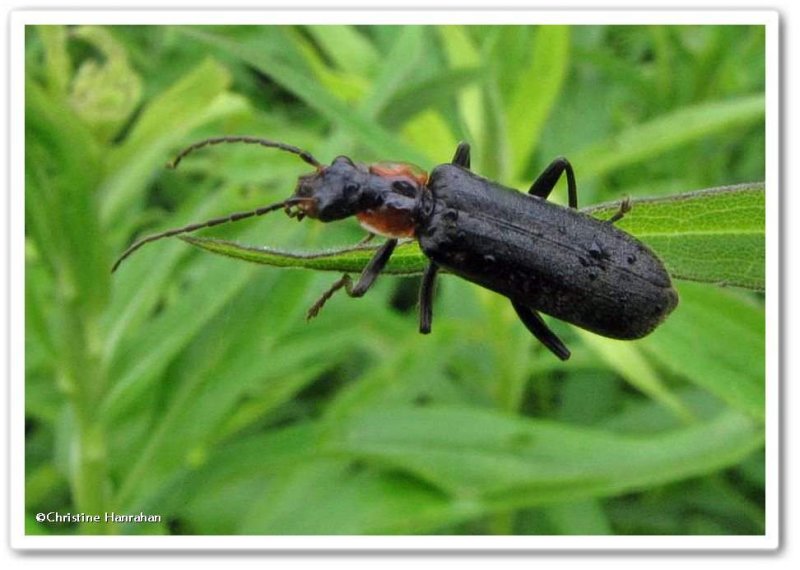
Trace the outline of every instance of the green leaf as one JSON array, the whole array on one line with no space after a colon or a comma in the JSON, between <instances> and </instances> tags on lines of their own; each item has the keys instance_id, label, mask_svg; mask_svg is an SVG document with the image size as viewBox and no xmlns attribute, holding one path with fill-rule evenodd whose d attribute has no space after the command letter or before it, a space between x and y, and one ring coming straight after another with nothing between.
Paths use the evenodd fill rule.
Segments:
<instances>
[{"instance_id":1,"label":"green leaf","mask_svg":"<svg viewBox=\"0 0 800 570\"><path fill-rule=\"evenodd\" d=\"M740 292L691 283L679 283L680 304L667 321L649 336L637 343L667 369L688 379L695 384L710 392L728 404L758 419L763 419L765 412L765 326L764 308Z\"/></svg>"},{"instance_id":2,"label":"green leaf","mask_svg":"<svg viewBox=\"0 0 800 570\"><path fill-rule=\"evenodd\" d=\"M70 80L71 70L71 64L69 52L67 48L67 30L65 26L43 25L35 28L37 33L41 40L44 47L45 56L44 69L47 80L47 91L54 96L65 97Z\"/></svg>"},{"instance_id":3,"label":"green leaf","mask_svg":"<svg viewBox=\"0 0 800 570\"><path fill-rule=\"evenodd\" d=\"M765 267L765 195L763 182L694 192L663 198L634 200L632 210L618 223L619 227L647 243L661 258L672 276L679 279L742 287L759 291L764 291ZM586 212L605 219L617 211L619 203L613 203L587 208Z\"/></svg>"},{"instance_id":4,"label":"green leaf","mask_svg":"<svg viewBox=\"0 0 800 570\"><path fill-rule=\"evenodd\" d=\"M563 503L546 508L545 513L549 521L557 530L557 534L566 535L610 535L614 533L608 518L603 511L600 501L592 500Z\"/></svg>"},{"instance_id":5,"label":"green leaf","mask_svg":"<svg viewBox=\"0 0 800 570\"><path fill-rule=\"evenodd\" d=\"M333 61L337 68L354 74L358 76L364 76L381 63L381 56L375 49L371 42L353 26L326 25L324 26L308 26L304 28L314 39L328 58Z\"/></svg>"},{"instance_id":6,"label":"green leaf","mask_svg":"<svg viewBox=\"0 0 800 570\"><path fill-rule=\"evenodd\" d=\"M538 28L533 47L533 53L527 68L519 70L519 80L507 106L506 114L510 141L509 146L513 151L513 167L512 174L515 179L522 175L541 135L542 130L558 97L569 67L569 51L570 31L568 26L543 26Z\"/></svg>"},{"instance_id":7,"label":"green leaf","mask_svg":"<svg viewBox=\"0 0 800 570\"><path fill-rule=\"evenodd\" d=\"M451 69L456 70L460 69L481 67L481 56L465 26L443 26L435 28L440 36L443 49ZM483 113L483 95L479 86L475 86L462 90L457 97L459 113L467 129L469 137L473 140L480 141L484 140L485 120Z\"/></svg>"},{"instance_id":8,"label":"green leaf","mask_svg":"<svg viewBox=\"0 0 800 570\"><path fill-rule=\"evenodd\" d=\"M686 427L646 436L625 435L542 420L530 420L477 409L419 408L402 408L361 413L333 428L324 446L332 451L410 473L457 497L487 502L495 506L519 507L616 495L709 473L739 462L763 443L764 434L760 424L735 411L726 411L709 420Z\"/></svg>"},{"instance_id":9,"label":"green leaf","mask_svg":"<svg viewBox=\"0 0 800 570\"><path fill-rule=\"evenodd\" d=\"M479 82L482 78L482 69L478 67L445 70L435 76L416 83L400 86L396 96L382 112L382 119L390 126L399 125L426 109L446 105L458 92L471 85Z\"/></svg>"},{"instance_id":10,"label":"green leaf","mask_svg":"<svg viewBox=\"0 0 800 570\"><path fill-rule=\"evenodd\" d=\"M378 74L372 83L370 94L364 102L362 109L369 116L374 117L388 108L393 109L396 103L393 99L398 92L408 83L414 83L414 87L420 87L413 81L414 75L425 56L424 49L424 28L420 26L403 26L397 35L391 49L386 56L383 64L378 69ZM415 94L420 94L419 89L415 89ZM391 100L391 106L388 105Z\"/></svg>"},{"instance_id":11,"label":"green leaf","mask_svg":"<svg viewBox=\"0 0 800 570\"><path fill-rule=\"evenodd\" d=\"M632 210L617 225L647 243L663 261L674 278L763 290L765 249L764 234L764 197L763 184L752 184L688 193L665 198L632 200ZM311 269L354 273L363 270L378 246L336 249L314 253L299 253L237 244L229 241L183 235L185 241L211 252L248 261L281 267L299 267ZM399 245L386 270L388 274L409 275L422 273L428 261L415 242ZM619 209L617 202L588 208L583 211L605 220Z\"/></svg>"},{"instance_id":12,"label":"green leaf","mask_svg":"<svg viewBox=\"0 0 800 570\"><path fill-rule=\"evenodd\" d=\"M752 124L763 120L765 112L765 100L763 95L751 95L729 100L698 104L690 107L685 107L655 118L648 122L636 125L590 147L572 157L573 164L580 164L583 171L597 177L601 176L613 170L660 155L666 151L704 138L713 134Z\"/></svg>"},{"instance_id":13,"label":"green leaf","mask_svg":"<svg viewBox=\"0 0 800 570\"><path fill-rule=\"evenodd\" d=\"M199 286L189 288L180 299L139 330L138 337L130 341L124 354L117 360L114 372L115 381L108 392L102 407L98 412L112 416L122 408L132 405L148 389L170 362L208 323L225 305L229 300L237 295L252 277L252 272L246 267L231 268L228 264L203 264L196 276L200 284L205 280L215 284L215 289Z\"/></svg>"},{"instance_id":14,"label":"green leaf","mask_svg":"<svg viewBox=\"0 0 800 570\"><path fill-rule=\"evenodd\" d=\"M309 253L292 252L266 247L247 246L225 240L192 236L179 236L185 241L207 251L242 260L279 267L290 267L349 273L361 272L378 248L374 246L360 246ZM416 242L407 242L398 245L383 273L398 275L408 275L421 274L428 262Z\"/></svg>"},{"instance_id":15,"label":"green leaf","mask_svg":"<svg viewBox=\"0 0 800 570\"><path fill-rule=\"evenodd\" d=\"M264 73L305 102L310 107L349 133L362 144L370 148L380 156L401 157L424 166L429 164L428 159L413 148L398 141L396 135L384 129L361 112L354 109L323 88L315 81L294 67L275 58L270 53L259 51L245 45L235 43L219 35L187 29L181 31L205 43L227 51Z\"/></svg>"},{"instance_id":16,"label":"green leaf","mask_svg":"<svg viewBox=\"0 0 800 570\"><path fill-rule=\"evenodd\" d=\"M31 235L35 238L38 251L56 277L62 301L77 301L92 311L100 311L108 297L109 276L106 266L107 252L98 221L95 187L101 173L100 152L87 127L58 96L51 96L35 83L29 81L26 85L25 113L26 143L26 219Z\"/></svg>"},{"instance_id":17,"label":"green leaf","mask_svg":"<svg viewBox=\"0 0 800 570\"><path fill-rule=\"evenodd\" d=\"M319 51L313 42L298 30L287 31L287 36L292 42L297 50L303 57L311 71L322 86L337 97L346 101L356 101L362 97L368 83L361 77L353 73L338 69L332 69L323 55Z\"/></svg>"},{"instance_id":18,"label":"green leaf","mask_svg":"<svg viewBox=\"0 0 800 570\"><path fill-rule=\"evenodd\" d=\"M139 199L155 169L163 167L166 156L170 156L170 150L193 129L209 121L242 109L241 100L225 93L231 79L227 70L212 60L205 60L176 82L168 89L149 102L123 144L113 150L109 162L109 174L102 184L102 197L101 212L103 221L112 227L130 217L130 212Z\"/></svg>"},{"instance_id":19,"label":"green leaf","mask_svg":"<svg viewBox=\"0 0 800 570\"><path fill-rule=\"evenodd\" d=\"M142 92L142 80L129 64L126 52L122 46L108 29L97 26L83 26L78 28L74 35L88 42L102 55L102 59L88 59L81 64L73 80L70 95L70 104L76 112L92 129L98 138L107 141L112 139L126 122L139 104Z\"/></svg>"},{"instance_id":20,"label":"green leaf","mask_svg":"<svg viewBox=\"0 0 800 570\"><path fill-rule=\"evenodd\" d=\"M429 532L446 524L453 524L475 514L473 509L461 508L435 489L400 474L354 469L344 461L318 460L285 475L265 493L252 502L246 517L237 531L242 534L351 534L412 534Z\"/></svg>"},{"instance_id":21,"label":"green leaf","mask_svg":"<svg viewBox=\"0 0 800 570\"><path fill-rule=\"evenodd\" d=\"M691 419L691 414L688 409L675 394L671 392L661 377L643 354L637 343L628 342L606 338L580 329L579 333L583 340L610 368L614 370L630 384L660 403L681 419L686 420Z\"/></svg>"}]
</instances>

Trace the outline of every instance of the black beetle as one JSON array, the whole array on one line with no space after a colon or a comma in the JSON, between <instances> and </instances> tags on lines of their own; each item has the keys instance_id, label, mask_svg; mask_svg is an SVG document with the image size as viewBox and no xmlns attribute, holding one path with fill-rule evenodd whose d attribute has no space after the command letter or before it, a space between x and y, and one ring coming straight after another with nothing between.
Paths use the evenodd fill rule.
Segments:
<instances>
[{"instance_id":1,"label":"black beetle","mask_svg":"<svg viewBox=\"0 0 800 570\"><path fill-rule=\"evenodd\" d=\"M300 177L294 195L280 203L170 230L138 240L119 257L112 271L131 253L151 241L282 209L292 218L310 217L327 223L355 215L369 233L367 240L378 234L389 238L376 252L354 285L347 274L333 284L309 310L309 318L314 317L332 294L343 287L352 298L364 295L384 268L400 238L416 238L430 262L423 276L419 297L421 334L431 331L433 284L440 268L509 298L519 317L531 333L563 361L571 353L542 320L539 311L604 336L619 339L638 339L653 331L678 304L678 296L661 261L645 244L612 225L630 209L629 201L623 201L617 213L604 222L577 211L577 192L573 168L564 157L555 159L524 194L471 173L469 144L460 143L451 163L437 166L429 175L409 163L359 164L342 155L325 167L309 153L291 145L253 137L232 136L207 139L185 148L170 166L175 167L188 154L206 145L237 142L255 144L294 153L317 170ZM545 201L563 173L567 175L569 209Z\"/></svg>"}]
</instances>

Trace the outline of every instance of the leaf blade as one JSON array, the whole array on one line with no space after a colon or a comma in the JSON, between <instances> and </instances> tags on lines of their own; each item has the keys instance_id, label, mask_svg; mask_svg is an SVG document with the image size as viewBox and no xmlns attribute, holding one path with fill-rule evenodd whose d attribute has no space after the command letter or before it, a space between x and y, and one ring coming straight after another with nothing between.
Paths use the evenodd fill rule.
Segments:
<instances>
[{"instance_id":1,"label":"leaf blade","mask_svg":"<svg viewBox=\"0 0 800 570\"><path fill-rule=\"evenodd\" d=\"M764 233L764 185L759 183L681 194L667 198L634 200L632 211L618 223L621 228L648 244L663 261L673 278L728 285L763 291L765 250ZM244 245L194 236L183 236L185 241L211 252L262 264L344 272L360 272L377 249L373 246L330 250L312 255ZM416 243L400 244L390 262L386 273L398 275L413 275L423 272L428 261ZM586 208L583 212L606 220L620 207L617 202Z\"/></svg>"},{"instance_id":2,"label":"leaf blade","mask_svg":"<svg viewBox=\"0 0 800 570\"><path fill-rule=\"evenodd\" d=\"M764 291L765 269L765 196L763 183L754 183L687 193L665 198L636 200L630 213L618 223L619 227L647 243L660 256L672 276L679 279L736 286L759 291ZM583 211L604 219L617 210L618 204L613 203L592 207Z\"/></svg>"},{"instance_id":3,"label":"leaf blade","mask_svg":"<svg viewBox=\"0 0 800 570\"><path fill-rule=\"evenodd\" d=\"M609 496L675 481L714 471L741 460L763 443L763 427L745 415L730 409L697 424L643 437L612 433L599 429L577 427L552 421L524 419L484 410L441 407L422 409L405 408L376 410L356 415L340 425L324 446L332 451L399 468L425 480L454 496L514 507Z\"/></svg>"}]
</instances>

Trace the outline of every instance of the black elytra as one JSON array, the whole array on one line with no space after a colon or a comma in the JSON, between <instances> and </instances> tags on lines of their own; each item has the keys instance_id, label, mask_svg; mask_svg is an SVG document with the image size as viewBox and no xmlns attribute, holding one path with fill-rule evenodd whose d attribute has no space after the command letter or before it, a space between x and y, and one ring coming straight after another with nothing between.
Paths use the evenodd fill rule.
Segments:
<instances>
[{"instance_id":1,"label":"black elytra","mask_svg":"<svg viewBox=\"0 0 800 570\"><path fill-rule=\"evenodd\" d=\"M508 298L525 327L558 358L566 361L571 353L538 313L543 313L606 337L629 340L640 338L654 330L677 307L678 295L661 260L642 242L613 225L630 210L630 201L623 201L617 214L604 222L578 211L574 169L564 157L556 158L533 183L527 195L477 175L470 170L470 146L466 143L459 144L451 163L439 165L428 174L407 163L359 164L342 155L325 167L309 153L287 144L251 137L220 137L193 144L178 155L180 160L197 148L222 142L245 142L292 152L317 169L312 173L300 177L295 193L283 202L151 235L136 242L123 253L113 268L144 244L167 237L282 209L293 218L311 217L327 223L354 215L368 232L390 238L377 250L354 285L348 274L336 281L308 311L311 319L334 293L342 288L352 297L364 296L386 266L400 238L415 238L430 261L423 275L419 296L419 331L431 332L434 285L440 268ZM559 179L566 173L569 208L546 201Z\"/></svg>"}]
</instances>

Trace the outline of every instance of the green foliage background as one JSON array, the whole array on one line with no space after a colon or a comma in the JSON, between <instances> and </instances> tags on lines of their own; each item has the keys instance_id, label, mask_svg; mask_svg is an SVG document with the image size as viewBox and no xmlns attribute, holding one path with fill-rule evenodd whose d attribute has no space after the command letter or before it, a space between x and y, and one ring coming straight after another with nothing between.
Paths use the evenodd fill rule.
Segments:
<instances>
[{"instance_id":1,"label":"green foliage background","mask_svg":"<svg viewBox=\"0 0 800 570\"><path fill-rule=\"evenodd\" d=\"M562 364L529 336L505 299L445 275L439 282L432 335L417 334L414 279L383 277L364 299L334 298L309 325L304 311L332 281L331 273L271 268L215 256L174 239L148 245L110 276L112 260L138 235L280 200L308 167L291 155L238 145L193 154L176 172L162 168L181 146L210 135L251 134L296 144L327 162L340 153L365 162L389 159L413 161L426 168L449 160L458 140L471 141L475 171L523 190L554 156L567 155L576 167L581 205L764 180L764 29L760 27L72 27L46 26L26 30L26 499L29 533L286 534L760 534L764 532L764 311L762 294L705 284L677 281L682 304L657 332L639 342L616 342L552 321L574 355ZM309 251L355 243L363 234L355 222L297 224L277 215L205 233L246 243ZM746 244L763 244L763 201L760 227L732 210L708 220L708 238L731 235L730 267L764 267ZM40 525L35 512L160 513L159 524ZM702 242L662 234L662 239L703 270ZM675 202L675 228L680 228L682 206ZM636 208L624 222L637 225Z\"/></svg>"}]
</instances>

